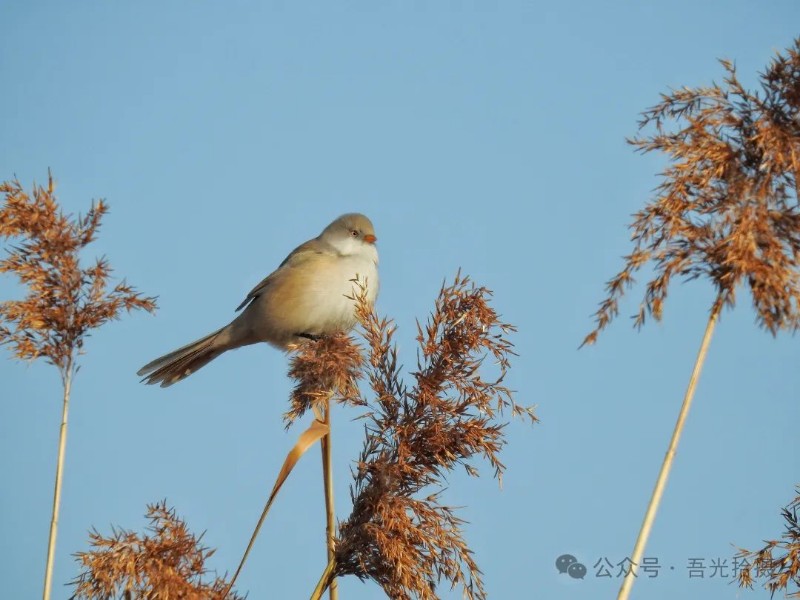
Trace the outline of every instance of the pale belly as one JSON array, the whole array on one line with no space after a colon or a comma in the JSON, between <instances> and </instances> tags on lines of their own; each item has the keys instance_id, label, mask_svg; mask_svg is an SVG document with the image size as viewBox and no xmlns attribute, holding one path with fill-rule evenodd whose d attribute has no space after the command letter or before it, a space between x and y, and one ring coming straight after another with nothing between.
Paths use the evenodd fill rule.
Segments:
<instances>
[{"instance_id":1,"label":"pale belly","mask_svg":"<svg viewBox=\"0 0 800 600\"><path fill-rule=\"evenodd\" d=\"M326 261L313 271L307 269L277 281L249 306L245 312L258 312L248 320L255 338L280 346L296 341L300 334L318 336L351 329L356 323L354 298L359 289L356 280L366 286L368 303L372 306L377 296L379 285L377 266L372 260L361 257L337 257L336 261Z\"/></svg>"}]
</instances>

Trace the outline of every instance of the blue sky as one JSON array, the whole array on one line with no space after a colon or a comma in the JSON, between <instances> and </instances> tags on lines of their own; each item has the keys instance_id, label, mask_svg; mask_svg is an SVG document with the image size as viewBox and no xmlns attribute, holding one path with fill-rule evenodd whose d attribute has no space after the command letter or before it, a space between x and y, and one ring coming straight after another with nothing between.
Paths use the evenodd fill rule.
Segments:
<instances>
[{"instance_id":1,"label":"blue sky","mask_svg":"<svg viewBox=\"0 0 800 600\"><path fill-rule=\"evenodd\" d=\"M285 433L281 420L289 389L284 355L263 345L236 351L168 390L141 385L134 373L144 362L226 323L245 294L293 248L343 212L364 211L376 224L381 261L380 312L397 319L400 357L413 364L415 318L425 319L441 283L459 268L495 292L495 307L518 328L516 358L509 381L521 403L538 404L539 426L511 425L504 486L454 473L445 499L466 506L467 532L492 598L614 598L621 579L597 577L597 560L617 562L629 555L680 404L713 294L703 281L672 288L662 322L635 333L625 316L635 311L640 287L622 304L623 315L592 348L577 351L607 281L629 248L627 223L657 184L661 158L635 155L624 139L635 133L638 115L671 86L701 85L723 76L716 57L735 58L745 84L799 33L800 8L795 1L563 2L37 2L6 0L1 9L0 180L17 176L27 188L53 170L65 211L84 212L92 198L106 198L112 209L86 259L107 254L118 274L160 301L157 316L137 314L101 328L89 339L73 392L54 598L67 598L77 566L70 554L87 548L87 529L142 528L145 505L165 497L216 552L210 566L233 571L276 474L299 429ZM796 340L759 331L745 293L734 311L723 314L647 552L663 566L659 577L638 582L633 596L655 600L679 597L766 598L768 593L740 591L721 577L688 578L689 558L703 558L706 567L783 530L778 510L792 498L800 466L796 425L800 420ZM22 363L0 360L0 569L8 598L32 598L41 593L60 415L59 380L52 366ZM324 565L320 468L316 451L301 463L284 488L239 581L252 599L308 597ZM348 465L361 447L361 426L337 411L334 443L338 516L347 516ZM380 598L378 587L352 579L341 581L343 599ZM583 581L557 573L555 559L571 553L589 570ZM0 299L20 293L14 282L2 278Z\"/></svg>"}]
</instances>

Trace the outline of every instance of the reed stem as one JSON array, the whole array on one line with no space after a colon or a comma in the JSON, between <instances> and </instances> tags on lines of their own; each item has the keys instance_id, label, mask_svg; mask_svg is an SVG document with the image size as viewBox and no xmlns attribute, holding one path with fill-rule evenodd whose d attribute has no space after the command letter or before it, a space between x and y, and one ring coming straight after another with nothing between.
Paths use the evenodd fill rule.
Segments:
<instances>
[{"instance_id":1,"label":"reed stem","mask_svg":"<svg viewBox=\"0 0 800 600\"><path fill-rule=\"evenodd\" d=\"M329 564L333 563L335 556L335 537L336 531L332 463L331 432L330 428L331 418L331 404L330 399L326 402L324 423L328 426L328 433L320 440L321 445L326 515L326 536L327 558ZM338 584L335 577L330 581L329 594L329 600L338 600Z\"/></svg>"},{"instance_id":2,"label":"reed stem","mask_svg":"<svg viewBox=\"0 0 800 600\"><path fill-rule=\"evenodd\" d=\"M628 600L636 575L636 569L640 564L663 494L674 460L678 444L691 406L695 391L705 360L712 335L723 304L722 297L718 296L712 308L701 344L687 388L675 427L664 459L642 524L637 538L631 558L631 568L626 574L616 600Z\"/></svg>"},{"instance_id":3,"label":"reed stem","mask_svg":"<svg viewBox=\"0 0 800 600\"><path fill-rule=\"evenodd\" d=\"M73 375L72 360L69 359L62 375L63 391L62 417L60 426L57 465L54 487L52 514L49 535L43 594L43 600L50 600L51 593L55 554L60 508L66 445L67 436L68 416L72 377Z\"/></svg>"}]
</instances>

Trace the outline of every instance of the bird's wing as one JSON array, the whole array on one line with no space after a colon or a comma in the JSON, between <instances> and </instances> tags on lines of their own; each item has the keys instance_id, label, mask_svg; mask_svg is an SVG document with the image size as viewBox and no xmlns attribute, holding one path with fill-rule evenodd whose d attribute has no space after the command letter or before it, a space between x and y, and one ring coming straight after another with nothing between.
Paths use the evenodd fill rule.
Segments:
<instances>
[{"instance_id":1,"label":"bird's wing","mask_svg":"<svg viewBox=\"0 0 800 600\"><path fill-rule=\"evenodd\" d=\"M335 252L329 245L315 238L304 243L293 250L283 261L275 271L266 277L253 288L242 302L236 309L238 312L263 293L264 291L283 269L294 268L308 261L312 256L322 254L330 254Z\"/></svg>"}]
</instances>

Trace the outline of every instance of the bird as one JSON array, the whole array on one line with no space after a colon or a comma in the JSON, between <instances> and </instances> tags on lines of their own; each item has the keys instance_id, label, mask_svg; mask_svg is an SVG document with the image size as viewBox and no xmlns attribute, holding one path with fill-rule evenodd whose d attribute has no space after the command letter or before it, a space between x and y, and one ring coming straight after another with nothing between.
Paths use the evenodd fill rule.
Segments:
<instances>
[{"instance_id":1,"label":"bird","mask_svg":"<svg viewBox=\"0 0 800 600\"><path fill-rule=\"evenodd\" d=\"M356 282L364 286L367 303L372 306L376 300L379 285L377 239L372 221L363 214L349 213L336 218L316 237L295 248L271 274L266 277L251 290L236 310L242 312L227 325L199 339L151 361L137 372L144 383L167 387L189 376L225 352L239 347L265 342L282 350L341 331L347 331L356 325L355 302Z\"/></svg>"}]
</instances>

